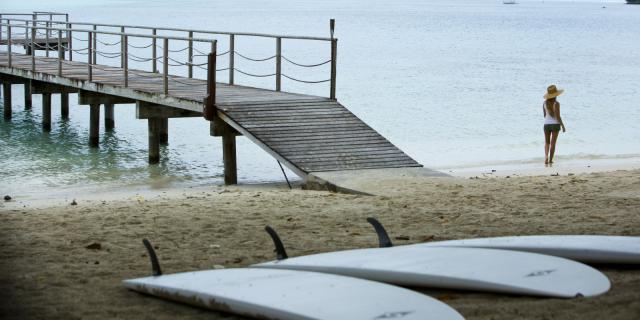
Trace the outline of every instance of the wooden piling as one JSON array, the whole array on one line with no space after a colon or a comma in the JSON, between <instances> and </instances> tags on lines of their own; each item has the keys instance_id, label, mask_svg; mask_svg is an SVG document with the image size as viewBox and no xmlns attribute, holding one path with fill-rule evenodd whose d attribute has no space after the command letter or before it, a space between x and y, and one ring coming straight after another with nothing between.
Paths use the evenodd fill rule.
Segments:
<instances>
[{"instance_id":1,"label":"wooden piling","mask_svg":"<svg viewBox=\"0 0 640 320\"><path fill-rule=\"evenodd\" d=\"M61 99L61 116L63 120L67 120L69 117L69 94L65 92L63 92L60 97Z\"/></svg>"},{"instance_id":2,"label":"wooden piling","mask_svg":"<svg viewBox=\"0 0 640 320\"><path fill-rule=\"evenodd\" d=\"M44 132L50 132L51 130L51 93L42 93L42 127Z\"/></svg>"},{"instance_id":3,"label":"wooden piling","mask_svg":"<svg viewBox=\"0 0 640 320\"><path fill-rule=\"evenodd\" d=\"M89 143L90 147L99 147L99 126L100 104L90 104L90 124Z\"/></svg>"},{"instance_id":4,"label":"wooden piling","mask_svg":"<svg viewBox=\"0 0 640 320\"><path fill-rule=\"evenodd\" d=\"M165 145L169 144L168 143L168 118L159 118L160 126L159 136L160 144Z\"/></svg>"},{"instance_id":5,"label":"wooden piling","mask_svg":"<svg viewBox=\"0 0 640 320\"><path fill-rule=\"evenodd\" d=\"M104 111L105 123L105 130L112 130L115 128L114 113L114 105L112 104L104 104L104 108L105 112Z\"/></svg>"},{"instance_id":6,"label":"wooden piling","mask_svg":"<svg viewBox=\"0 0 640 320\"><path fill-rule=\"evenodd\" d=\"M24 84L24 104L25 110L27 109L31 109L32 107L32 94L31 89L32 91L30 80L27 80Z\"/></svg>"},{"instance_id":7,"label":"wooden piling","mask_svg":"<svg viewBox=\"0 0 640 320\"><path fill-rule=\"evenodd\" d=\"M7 120L11 119L12 115L11 98L11 83L7 81L3 81L5 82L2 82L3 89L4 105L4 119Z\"/></svg>"},{"instance_id":8,"label":"wooden piling","mask_svg":"<svg viewBox=\"0 0 640 320\"><path fill-rule=\"evenodd\" d=\"M229 131L222 135L223 152L224 172L224 180L226 185L237 184L237 174L236 151L236 139L234 134Z\"/></svg>"},{"instance_id":9,"label":"wooden piling","mask_svg":"<svg viewBox=\"0 0 640 320\"><path fill-rule=\"evenodd\" d=\"M160 157L160 124L161 120L158 118L149 118L148 121L149 150L149 160L148 160L150 164L155 164L159 163Z\"/></svg>"}]
</instances>

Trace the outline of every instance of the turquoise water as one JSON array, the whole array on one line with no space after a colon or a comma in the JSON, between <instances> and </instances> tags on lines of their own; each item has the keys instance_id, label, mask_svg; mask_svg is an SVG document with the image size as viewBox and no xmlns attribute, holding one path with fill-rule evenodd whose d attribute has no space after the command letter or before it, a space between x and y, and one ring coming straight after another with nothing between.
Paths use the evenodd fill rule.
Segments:
<instances>
[{"instance_id":1,"label":"turquoise water","mask_svg":"<svg viewBox=\"0 0 640 320\"><path fill-rule=\"evenodd\" d=\"M496 164L516 166L542 163L542 97L548 84L554 83L567 91L559 98L568 132L560 136L556 162L601 159L640 159L640 89L638 85L640 46L640 7L617 2L521 1L516 5L503 5L501 1L279 1L275 3L253 0L227 2L191 1L114 1L27 1L4 3L2 11L52 10L70 12L71 20L249 32L328 36L328 20L335 17L338 46L338 99L354 113L425 166L443 170ZM128 185L154 187L220 184L223 170L220 139L208 136L208 124L201 119L170 120L170 144L162 149L162 162L154 167L147 164L147 122L135 119L134 105L116 105L116 131L101 134L101 149L88 149L88 108L75 104L75 95L71 95L71 120L61 121L57 99L54 95L53 132L44 135L40 128L41 106L39 96L34 96L33 111L22 110L22 87L13 87L14 117L10 123L0 120L0 191L7 193L38 192L61 187L75 188ZM238 139L239 179L242 183L284 181L276 161L243 137ZM306 64L328 59L328 46L285 41L283 53ZM275 45L269 40L238 40L236 50L255 57L272 55ZM328 85L299 85L285 79L283 90L322 95L328 94ZM319 73L298 69L287 71L303 79L325 79L329 74L322 67ZM256 80L237 74L236 83L273 88L273 79ZM237 66L256 73L269 73L274 65L247 64ZM226 38L219 39L221 48L226 47Z\"/></svg>"}]
</instances>

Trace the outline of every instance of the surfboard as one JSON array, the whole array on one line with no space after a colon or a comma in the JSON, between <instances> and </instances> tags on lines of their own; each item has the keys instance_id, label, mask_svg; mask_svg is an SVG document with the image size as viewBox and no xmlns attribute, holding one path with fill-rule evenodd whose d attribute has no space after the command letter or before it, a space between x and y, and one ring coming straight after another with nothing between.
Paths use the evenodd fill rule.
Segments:
<instances>
[{"instance_id":1,"label":"surfboard","mask_svg":"<svg viewBox=\"0 0 640 320\"><path fill-rule=\"evenodd\" d=\"M406 286L431 287L566 298L581 296L596 296L609 290L610 282L604 274L586 265L566 259L538 254L504 250L472 248L414 246L360 249L332 252L289 258L275 232L271 229L271 234L278 252L279 260L256 264L251 267L312 271L336 274L384 282Z\"/></svg>"},{"instance_id":2,"label":"surfboard","mask_svg":"<svg viewBox=\"0 0 640 320\"><path fill-rule=\"evenodd\" d=\"M624 236L578 235L538 235L536 236L513 236L454 240L433 242L410 245L410 246L451 247L486 248L512 250L537 253L551 255L588 263L615 264L640 264L640 237Z\"/></svg>"},{"instance_id":3,"label":"surfboard","mask_svg":"<svg viewBox=\"0 0 640 320\"><path fill-rule=\"evenodd\" d=\"M122 282L126 288L162 298L211 309L262 319L380 319L399 319L403 320L424 319L445 319L458 320L463 318L459 313L444 303L425 295L406 289L382 283L337 275L301 271L242 268L197 271L163 275L154 253L150 252L155 276L126 280Z\"/></svg>"},{"instance_id":4,"label":"surfboard","mask_svg":"<svg viewBox=\"0 0 640 320\"><path fill-rule=\"evenodd\" d=\"M611 264L640 264L640 237L626 236L580 235L539 235L535 236L516 236L451 240L414 244L410 246L461 247L512 250L550 255L588 263ZM377 219L370 217L366 220L373 226L378 236L379 244L381 248L393 246L385 228Z\"/></svg>"}]
</instances>

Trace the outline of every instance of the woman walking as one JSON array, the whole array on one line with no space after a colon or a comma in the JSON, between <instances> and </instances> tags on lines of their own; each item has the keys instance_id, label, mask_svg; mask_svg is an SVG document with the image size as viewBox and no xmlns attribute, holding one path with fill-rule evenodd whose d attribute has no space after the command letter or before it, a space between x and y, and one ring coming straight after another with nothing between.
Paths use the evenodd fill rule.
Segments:
<instances>
[{"instance_id":1,"label":"woman walking","mask_svg":"<svg viewBox=\"0 0 640 320\"><path fill-rule=\"evenodd\" d=\"M547 92L544 96L545 100L543 104L544 125L545 143L545 165L552 164L555 151L556 142L561 128L564 133L566 131L560 113L560 103L555 99L565 91L561 89L557 89L555 85L551 85L547 88Z\"/></svg>"}]
</instances>

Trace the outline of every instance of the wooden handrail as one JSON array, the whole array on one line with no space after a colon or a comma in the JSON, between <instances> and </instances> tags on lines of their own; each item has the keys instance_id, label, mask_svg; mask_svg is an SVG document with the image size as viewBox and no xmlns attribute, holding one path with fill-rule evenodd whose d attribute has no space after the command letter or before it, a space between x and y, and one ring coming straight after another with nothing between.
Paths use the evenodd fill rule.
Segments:
<instances>
[{"instance_id":1,"label":"wooden handrail","mask_svg":"<svg viewBox=\"0 0 640 320\"><path fill-rule=\"evenodd\" d=\"M102 34L115 35L122 36L126 35L132 37L148 38L165 39L187 41L191 40L195 42L202 42L209 43L216 40L213 39L197 38L180 37L176 36L154 35L134 33L122 32L116 32L96 30L88 29L66 28L49 27L37 26L29 26L30 29L46 30L55 31L62 30L60 31L84 32L88 32ZM1 20L27 21L31 21L33 20L11 19L2 18ZM0 23L0 25L5 26L13 25L9 23ZM74 25L75 23L72 22L68 24ZM26 28L25 26L21 26L21 28Z\"/></svg>"},{"instance_id":2,"label":"wooden handrail","mask_svg":"<svg viewBox=\"0 0 640 320\"><path fill-rule=\"evenodd\" d=\"M191 29L175 28L169 28L135 25L104 24L87 22L79 22L71 21L72 24L77 25L87 25L92 26L94 25L104 27L125 27L127 28L153 30L151 29L170 31L189 32L205 34L220 35L229 35L244 36L263 37L276 38L291 39L304 40L327 41L331 41L331 38L323 37L302 36L294 35L283 35L260 33L234 32ZM34 22L50 22L58 24L65 24L70 21L50 20L39 20L35 19ZM25 21L25 19L14 19L8 18L6 19L17 21Z\"/></svg>"}]
</instances>

